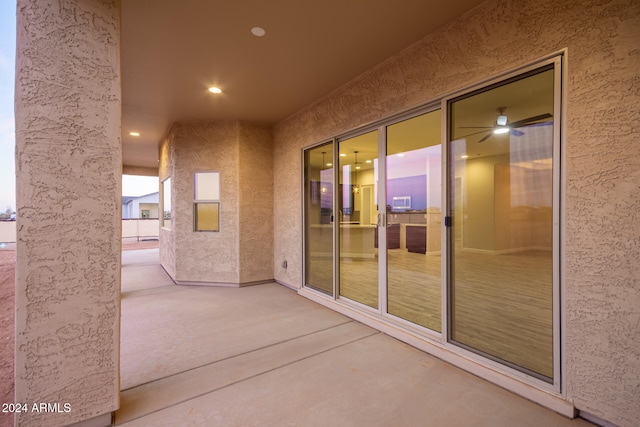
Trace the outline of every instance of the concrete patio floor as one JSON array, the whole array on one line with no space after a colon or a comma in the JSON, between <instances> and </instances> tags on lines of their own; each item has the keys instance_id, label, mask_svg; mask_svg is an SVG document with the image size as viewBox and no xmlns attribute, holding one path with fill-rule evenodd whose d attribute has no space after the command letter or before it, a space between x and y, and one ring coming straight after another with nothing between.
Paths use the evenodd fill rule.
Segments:
<instances>
[{"instance_id":1,"label":"concrete patio floor","mask_svg":"<svg viewBox=\"0 0 640 427\"><path fill-rule=\"evenodd\" d=\"M171 426L463 426L592 426L582 419L569 420L379 332L299 296L293 291L275 283L243 288L186 287L174 285L159 265L157 249L124 252L122 274L121 376L121 409L116 413L115 424L129 427L154 425Z\"/></svg>"}]
</instances>

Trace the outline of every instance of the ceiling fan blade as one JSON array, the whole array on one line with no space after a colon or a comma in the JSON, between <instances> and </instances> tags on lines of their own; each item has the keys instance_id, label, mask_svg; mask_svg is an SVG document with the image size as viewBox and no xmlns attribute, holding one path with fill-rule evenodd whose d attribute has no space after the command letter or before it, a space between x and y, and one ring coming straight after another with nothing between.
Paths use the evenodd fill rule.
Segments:
<instances>
[{"instance_id":1,"label":"ceiling fan blade","mask_svg":"<svg viewBox=\"0 0 640 427\"><path fill-rule=\"evenodd\" d=\"M510 129L510 134L514 136L521 136L525 135L525 133L520 131L516 129Z\"/></svg>"},{"instance_id":2,"label":"ceiling fan blade","mask_svg":"<svg viewBox=\"0 0 640 427\"><path fill-rule=\"evenodd\" d=\"M493 133L489 133L489 134L485 136L478 141L478 143L481 143L485 141L493 135Z\"/></svg>"},{"instance_id":3,"label":"ceiling fan blade","mask_svg":"<svg viewBox=\"0 0 640 427\"><path fill-rule=\"evenodd\" d=\"M518 127L541 120L554 117L553 116L552 114L547 113L545 114L539 115L520 120L513 122L508 124L509 127L513 128Z\"/></svg>"},{"instance_id":4,"label":"ceiling fan blade","mask_svg":"<svg viewBox=\"0 0 640 427\"><path fill-rule=\"evenodd\" d=\"M489 132L491 128L486 129L488 130L484 130L482 131L476 132L462 136L461 136L456 139L464 138L475 135L487 132Z\"/></svg>"},{"instance_id":5,"label":"ceiling fan blade","mask_svg":"<svg viewBox=\"0 0 640 427\"><path fill-rule=\"evenodd\" d=\"M478 128L491 129L494 127L492 126L459 126L458 129L471 129Z\"/></svg>"}]
</instances>

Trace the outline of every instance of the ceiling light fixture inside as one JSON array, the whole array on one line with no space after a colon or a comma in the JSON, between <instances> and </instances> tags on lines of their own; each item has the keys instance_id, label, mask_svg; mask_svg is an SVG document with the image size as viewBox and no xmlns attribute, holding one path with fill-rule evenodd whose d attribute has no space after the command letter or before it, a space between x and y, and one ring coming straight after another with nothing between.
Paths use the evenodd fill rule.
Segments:
<instances>
[{"instance_id":1,"label":"ceiling light fixture inside","mask_svg":"<svg viewBox=\"0 0 640 427\"><path fill-rule=\"evenodd\" d=\"M135 137L141 136L140 135L140 133L138 132L133 131L128 134Z\"/></svg>"},{"instance_id":2,"label":"ceiling light fixture inside","mask_svg":"<svg viewBox=\"0 0 640 427\"><path fill-rule=\"evenodd\" d=\"M251 29L251 32L254 36L259 37L263 37L266 33L265 29L261 27L256 26Z\"/></svg>"},{"instance_id":3,"label":"ceiling light fixture inside","mask_svg":"<svg viewBox=\"0 0 640 427\"><path fill-rule=\"evenodd\" d=\"M222 90L216 87L211 87L207 90L210 90L208 91L215 94L219 94L223 91Z\"/></svg>"},{"instance_id":4,"label":"ceiling light fixture inside","mask_svg":"<svg viewBox=\"0 0 640 427\"><path fill-rule=\"evenodd\" d=\"M506 126L498 126L500 127L496 127L493 132L495 134L501 134L508 133L510 130L510 128Z\"/></svg>"}]
</instances>

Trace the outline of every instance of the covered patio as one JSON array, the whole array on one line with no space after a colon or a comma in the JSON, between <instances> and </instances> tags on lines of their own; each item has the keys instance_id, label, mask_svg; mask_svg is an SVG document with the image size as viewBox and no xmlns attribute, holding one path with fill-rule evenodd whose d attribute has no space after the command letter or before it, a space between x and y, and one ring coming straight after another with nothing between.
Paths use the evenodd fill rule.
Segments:
<instances>
[{"instance_id":1,"label":"covered patio","mask_svg":"<svg viewBox=\"0 0 640 427\"><path fill-rule=\"evenodd\" d=\"M297 295L295 291L275 283L240 288L176 286L159 264L158 249L122 252L121 407L116 413L115 424L129 426L164 425L331 425L514 426L585 426L591 424L581 419L570 420L437 359L395 339Z\"/></svg>"}]
</instances>

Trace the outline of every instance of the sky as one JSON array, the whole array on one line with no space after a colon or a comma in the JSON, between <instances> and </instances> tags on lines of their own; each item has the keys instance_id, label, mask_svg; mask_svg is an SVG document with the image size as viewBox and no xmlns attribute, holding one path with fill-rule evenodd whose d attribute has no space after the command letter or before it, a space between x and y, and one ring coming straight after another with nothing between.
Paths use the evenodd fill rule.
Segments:
<instances>
[{"instance_id":1,"label":"sky","mask_svg":"<svg viewBox=\"0 0 640 427\"><path fill-rule=\"evenodd\" d=\"M15 1L0 1L0 8L0 212L4 212L8 207L15 210L15 137L14 114L15 51Z\"/></svg>"},{"instance_id":2,"label":"sky","mask_svg":"<svg viewBox=\"0 0 640 427\"><path fill-rule=\"evenodd\" d=\"M15 135L14 102L16 26L16 1L0 0L0 7L0 212L4 212L8 208L15 210L16 187L15 166ZM123 196L139 196L158 191L158 177L141 177L123 176Z\"/></svg>"}]
</instances>

